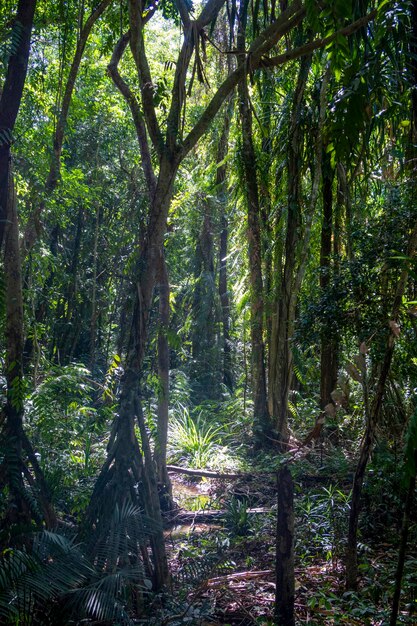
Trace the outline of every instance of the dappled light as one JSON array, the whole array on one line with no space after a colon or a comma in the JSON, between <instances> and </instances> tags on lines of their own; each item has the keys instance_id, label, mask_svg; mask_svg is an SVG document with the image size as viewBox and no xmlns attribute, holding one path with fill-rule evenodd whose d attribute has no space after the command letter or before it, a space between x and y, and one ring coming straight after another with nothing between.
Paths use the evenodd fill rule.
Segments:
<instances>
[{"instance_id":1,"label":"dappled light","mask_svg":"<svg viewBox=\"0 0 417 626\"><path fill-rule=\"evenodd\" d=\"M0 624L36 626L403 626L417 624L417 507L415 497L417 469L417 208L417 0L255 0L55 0L2 0L0 12Z\"/></svg>"}]
</instances>

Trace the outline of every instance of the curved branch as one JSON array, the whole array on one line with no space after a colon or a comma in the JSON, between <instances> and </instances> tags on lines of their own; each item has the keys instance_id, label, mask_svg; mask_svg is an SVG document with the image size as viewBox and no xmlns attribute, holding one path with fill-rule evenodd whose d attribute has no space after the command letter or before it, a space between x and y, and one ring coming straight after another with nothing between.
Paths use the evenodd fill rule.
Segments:
<instances>
[{"instance_id":1,"label":"curved branch","mask_svg":"<svg viewBox=\"0 0 417 626\"><path fill-rule=\"evenodd\" d=\"M54 190L58 182L60 174L60 162L65 130L68 114L76 79L89 35L94 24L112 2L112 0L102 0L87 20L81 31L75 54L70 69L66 85L61 108L53 141L53 156L51 161L49 173L46 184L47 189L50 191Z\"/></svg>"},{"instance_id":2,"label":"curved branch","mask_svg":"<svg viewBox=\"0 0 417 626\"><path fill-rule=\"evenodd\" d=\"M136 0L129 0L130 38L130 45L138 76L142 95L143 112L149 135L153 145L157 152L159 157L161 157L163 145L163 138L156 114L154 103L154 88L145 50L143 28L145 21L141 13L140 3Z\"/></svg>"},{"instance_id":3,"label":"curved branch","mask_svg":"<svg viewBox=\"0 0 417 626\"><path fill-rule=\"evenodd\" d=\"M326 47L327 45L331 43L338 37L343 36L347 37L354 33L375 18L377 14L377 9L360 18L346 27L342 28L335 32L333 34L323 38L318 38L304 45L287 52L283 54L268 58L262 58L257 66L260 68L265 68L276 67L290 61L310 54L315 50Z\"/></svg>"},{"instance_id":4,"label":"curved branch","mask_svg":"<svg viewBox=\"0 0 417 626\"><path fill-rule=\"evenodd\" d=\"M185 139L182 146L181 157L184 158L196 144L208 128L227 97L246 73L258 67L262 57L286 34L295 26L301 22L305 16L305 10L302 6L300 0L296 0L287 10L282 13L278 20L265 29L254 41L250 47L247 58L250 62L242 62L225 80L219 88L198 121Z\"/></svg>"},{"instance_id":5,"label":"curved branch","mask_svg":"<svg viewBox=\"0 0 417 626\"><path fill-rule=\"evenodd\" d=\"M117 43L110 61L107 68L109 75L124 98L130 109L134 123L141 154L143 169L150 197L153 197L156 186L156 180L153 168L146 132L146 127L138 101L128 85L121 76L118 69L118 65L130 39L130 30L121 37Z\"/></svg>"},{"instance_id":6,"label":"curved branch","mask_svg":"<svg viewBox=\"0 0 417 626\"><path fill-rule=\"evenodd\" d=\"M184 27L188 27L190 23L190 20L189 11L186 3L185 0L175 0L175 3L177 7L180 14L181 19L183 23Z\"/></svg>"}]
</instances>

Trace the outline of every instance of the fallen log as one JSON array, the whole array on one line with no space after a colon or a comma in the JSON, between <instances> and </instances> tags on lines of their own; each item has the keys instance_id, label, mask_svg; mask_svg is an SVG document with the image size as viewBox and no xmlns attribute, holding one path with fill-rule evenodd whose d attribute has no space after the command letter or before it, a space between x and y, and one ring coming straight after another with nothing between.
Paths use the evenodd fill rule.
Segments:
<instances>
[{"instance_id":1,"label":"fallen log","mask_svg":"<svg viewBox=\"0 0 417 626\"><path fill-rule=\"evenodd\" d=\"M207 581L207 586L213 588L219 587L232 582L251 580L259 578L265 578L274 574L274 570L265 570L261 571L252 571L238 572L212 578Z\"/></svg>"},{"instance_id":2,"label":"fallen log","mask_svg":"<svg viewBox=\"0 0 417 626\"><path fill-rule=\"evenodd\" d=\"M227 517L227 510L221 509L213 509L209 510L204 510L192 511L178 510L170 513L168 520L169 520L170 525L181 524L187 525L203 523L210 523L221 520ZM265 507L247 509L247 513L252 515L269 513L272 509Z\"/></svg>"},{"instance_id":3,"label":"fallen log","mask_svg":"<svg viewBox=\"0 0 417 626\"><path fill-rule=\"evenodd\" d=\"M203 470L191 469L173 465L167 465L167 469L169 473L180 474L197 477L203 477L222 480L221 479L231 480L236 479L247 479L268 477L277 473L277 469L262 472L232 473L225 473L208 470ZM306 474L298 478L298 482L303 483L323 483L336 482L342 484L350 484L354 476L349 474L347 477L337 477L330 475L320 475Z\"/></svg>"},{"instance_id":4,"label":"fallen log","mask_svg":"<svg viewBox=\"0 0 417 626\"><path fill-rule=\"evenodd\" d=\"M239 473L225 473L208 470L189 469L178 466L171 465L167 465L167 471L170 473L175 473L198 477L204 477L216 479L234 479L243 478L247 476L247 474Z\"/></svg>"}]
</instances>

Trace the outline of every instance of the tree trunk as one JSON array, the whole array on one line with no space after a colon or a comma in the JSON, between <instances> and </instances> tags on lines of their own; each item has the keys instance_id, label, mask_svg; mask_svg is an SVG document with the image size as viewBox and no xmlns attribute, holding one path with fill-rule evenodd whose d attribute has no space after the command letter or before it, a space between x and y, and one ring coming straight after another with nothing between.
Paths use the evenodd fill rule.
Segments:
<instances>
[{"instance_id":1,"label":"tree trunk","mask_svg":"<svg viewBox=\"0 0 417 626\"><path fill-rule=\"evenodd\" d=\"M218 308L217 291L215 286L213 220L212 215L213 206L211 202L207 200L202 202L203 218L196 249L194 277L195 275L195 285L193 303L193 322L192 345L193 366L191 374L193 389L194 402L198 404L206 400L218 400L220 393L220 358L218 340Z\"/></svg>"},{"instance_id":2,"label":"tree trunk","mask_svg":"<svg viewBox=\"0 0 417 626\"><path fill-rule=\"evenodd\" d=\"M247 207L247 225L250 292L251 321L252 365L252 382L254 405L254 418L253 425L255 444L261 446L270 443L271 435L271 423L268 409L265 358L265 349L263 336L264 328L264 300L262 268L260 206L257 176L256 156L253 138L252 121L252 113L249 100L247 77L245 73L238 86L239 111L240 115L242 144L241 155L243 167ZM245 34L248 1L242 4L241 10L238 43L238 50L243 51L245 47Z\"/></svg>"},{"instance_id":3,"label":"tree trunk","mask_svg":"<svg viewBox=\"0 0 417 626\"><path fill-rule=\"evenodd\" d=\"M292 375L292 363L293 359L290 342L292 338L296 304L299 288L296 280L299 248L301 233L301 212L302 208L301 189L301 171L303 140L303 129L301 121L304 93L307 81L308 73L311 63L311 58L306 58L301 61L297 83L294 95L289 135L288 158L288 197L286 237L285 246L285 261L281 281L278 285L275 300L275 309L272 322L271 335L271 352L269 360L269 410L274 422L280 445L284 450L289 439L288 420L288 401Z\"/></svg>"},{"instance_id":4,"label":"tree trunk","mask_svg":"<svg viewBox=\"0 0 417 626\"><path fill-rule=\"evenodd\" d=\"M331 284L331 271L333 220L333 192L332 187L333 183L334 173L331 167L329 155L323 154L323 161L322 174L323 184L322 188L323 210L323 215L321 235L320 268L320 286L322 297L324 299ZM331 394L335 388L337 381L337 340L336 331L333 325L329 321L326 325L326 331L322 331L321 344L320 381L320 404L322 409L332 401ZM322 321L326 322L326 318Z\"/></svg>"},{"instance_id":5,"label":"tree trunk","mask_svg":"<svg viewBox=\"0 0 417 626\"><path fill-rule=\"evenodd\" d=\"M233 101L231 100L225 111L222 133L219 142L216 160L218 165L216 175L216 193L219 204L221 208L220 223L219 264L219 285L218 287L221 310L222 328L222 349L223 353L222 368L222 382L231 392L234 388L234 379L232 363L232 346L230 334L230 299L228 289L227 254L228 254L228 218L226 213L227 207L227 186L226 181L227 167L224 161L227 155L230 124L233 106Z\"/></svg>"},{"instance_id":6,"label":"tree trunk","mask_svg":"<svg viewBox=\"0 0 417 626\"><path fill-rule=\"evenodd\" d=\"M397 567L395 577L395 585L392 609L390 621L390 626L396 626L400 603L401 587L404 568L407 544L410 521L410 516L414 499L414 496L416 484L416 476L415 474L409 478L407 494L404 510L400 539L400 546ZM414 463L417 464L417 455L415 451L415 459Z\"/></svg>"},{"instance_id":7,"label":"tree trunk","mask_svg":"<svg viewBox=\"0 0 417 626\"><path fill-rule=\"evenodd\" d=\"M22 456L22 440L24 401L23 372L22 362L23 348L23 308L21 267L19 253L18 225L16 207L16 199L12 177L12 173L9 169L7 226L5 234L4 267L5 277L6 309L6 363L7 401L4 410L5 419L3 434L6 451L5 459L7 480L9 489L9 501L4 523L8 528L14 540L13 533L29 532L33 511L30 507L23 478L24 474L24 464ZM38 515L35 521L40 522Z\"/></svg>"},{"instance_id":8,"label":"tree trunk","mask_svg":"<svg viewBox=\"0 0 417 626\"><path fill-rule=\"evenodd\" d=\"M4 241L8 207L7 203L10 175L11 146L13 139L12 135L19 110L26 76L30 49L30 44L34 14L37 0L19 0L16 17L13 27L14 36L10 45L16 45L12 42L17 41L16 47L11 50L6 77L0 100L0 249Z\"/></svg>"},{"instance_id":9,"label":"tree trunk","mask_svg":"<svg viewBox=\"0 0 417 626\"><path fill-rule=\"evenodd\" d=\"M170 315L170 305L169 300L170 290L167 269L164 256L163 248L161 251L157 277L159 297L159 318L158 341L158 367L159 387L157 421L157 433L155 447L154 456L159 487L162 491L162 496L161 505L164 511L171 508L171 502L172 488L166 465L168 430L169 386L169 348L168 335Z\"/></svg>"},{"instance_id":10,"label":"tree trunk","mask_svg":"<svg viewBox=\"0 0 417 626\"><path fill-rule=\"evenodd\" d=\"M147 432L143 420L140 402L140 381L148 334L150 312L165 230L168 211L172 196L174 179L178 168L178 163L164 156L162 160L158 179L150 208L147 231L143 233L140 247L141 253L135 270L136 274L135 295L130 331L121 386L118 415L113 426L108 448L108 455L95 486L87 512L84 528L84 535L92 534L94 528L98 529L94 541L100 541L100 533L108 527L108 521L116 504L122 506L127 499L143 507L154 522L154 532L151 537L154 589L160 589L169 583L169 573L162 530L162 521L157 484ZM137 440L134 427L137 419L141 435L141 448Z\"/></svg>"},{"instance_id":11,"label":"tree trunk","mask_svg":"<svg viewBox=\"0 0 417 626\"><path fill-rule=\"evenodd\" d=\"M367 465L374 441L376 428L378 424L384 396L386 383L390 369L395 346L395 336L390 329L387 339L385 353L375 393L366 426L353 483L351 505L349 518L348 539L346 558L346 588L354 591L357 587L358 568L357 557L357 536L363 481ZM404 269L401 273L397 286L390 320L396 323L399 317L400 309L408 278L408 270ZM410 237L407 254L410 259L415 256L417 245L417 222L416 222Z\"/></svg>"},{"instance_id":12,"label":"tree trunk","mask_svg":"<svg viewBox=\"0 0 417 626\"><path fill-rule=\"evenodd\" d=\"M19 246L19 235L16 197L11 169L9 170L7 226L5 233L4 265L6 308L6 366L7 398L2 417L2 436L6 450L2 471L7 481L9 493L9 501L2 528L7 531L7 540L14 542L25 542L24 534L30 532L32 519L39 524L45 520L49 528L56 524L55 514L50 505L49 495L44 478L29 441L23 430L24 396L23 367L23 350L24 342L22 280ZM24 450L33 467L36 479L35 484L23 456ZM29 493L24 477L30 482L30 488L33 492ZM37 500L40 508L33 503Z\"/></svg>"},{"instance_id":13,"label":"tree trunk","mask_svg":"<svg viewBox=\"0 0 417 626\"><path fill-rule=\"evenodd\" d=\"M276 584L275 613L277 626L295 626L294 602L295 592L294 553L294 488L292 476L288 466L284 465L279 471L277 484L278 494L278 501L276 547Z\"/></svg>"}]
</instances>

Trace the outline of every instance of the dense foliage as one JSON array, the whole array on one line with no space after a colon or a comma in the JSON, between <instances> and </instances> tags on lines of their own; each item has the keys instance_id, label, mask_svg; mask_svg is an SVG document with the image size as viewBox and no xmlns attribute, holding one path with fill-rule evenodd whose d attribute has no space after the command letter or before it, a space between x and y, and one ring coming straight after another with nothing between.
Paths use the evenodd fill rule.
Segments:
<instances>
[{"instance_id":1,"label":"dense foliage","mask_svg":"<svg viewBox=\"0 0 417 626\"><path fill-rule=\"evenodd\" d=\"M206 624L207 620L251 624L413 624L417 610L415 593L417 516L414 502L417 460L417 297L416 290L417 2L388 0L298 0L277 2L163 0L148 4L139 0L4 0L0 7L0 336L1 387L0 435L0 621L9 624ZM183 513L177 504L223 524L201 534L168 538L166 530ZM234 600L236 580L245 585L245 601ZM189 471L191 486L173 478L173 472Z\"/></svg>"}]
</instances>

